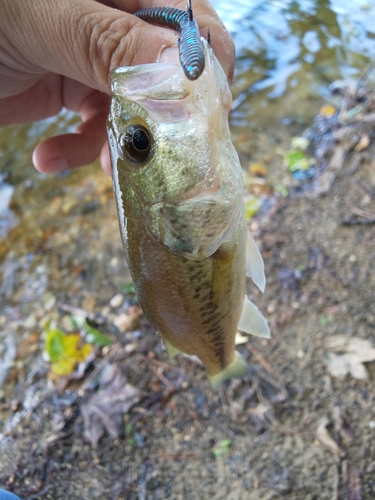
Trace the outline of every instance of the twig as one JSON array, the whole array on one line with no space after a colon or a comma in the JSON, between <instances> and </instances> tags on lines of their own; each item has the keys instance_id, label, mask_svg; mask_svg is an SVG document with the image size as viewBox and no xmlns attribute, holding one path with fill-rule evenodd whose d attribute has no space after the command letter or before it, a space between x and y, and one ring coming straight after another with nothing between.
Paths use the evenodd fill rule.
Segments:
<instances>
[{"instance_id":1,"label":"twig","mask_svg":"<svg viewBox=\"0 0 375 500\"><path fill-rule=\"evenodd\" d=\"M165 377L161 372L160 369L161 367L155 368L150 360L145 356L143 356L143 359L147 365L150 370L163 382L165 386L169 388L169 389L173 387L173 386Z\"/></svg>"},{"instance_id":2,"label":"twig","mask_svg":"<svg viewBox=\"0 0 375 500\"><path fill-rule=\"evenodd\" d=\"M362 217L375 221L375 214L365 211L355 207L352 207L352 212Z\"/></svg>"},{"instance_id":3,"label":"twig","mask_svg":"<svg viewBox=\"0 0 375 500\"><path fill-rule=\"evenodd\" d=\"M262 365L270 374L272 371L272 369L270 365L261 354L257 349L255 346L254 346L249 342L248 341L245 345L246 347Z\"/></svg>"}]
</instances>

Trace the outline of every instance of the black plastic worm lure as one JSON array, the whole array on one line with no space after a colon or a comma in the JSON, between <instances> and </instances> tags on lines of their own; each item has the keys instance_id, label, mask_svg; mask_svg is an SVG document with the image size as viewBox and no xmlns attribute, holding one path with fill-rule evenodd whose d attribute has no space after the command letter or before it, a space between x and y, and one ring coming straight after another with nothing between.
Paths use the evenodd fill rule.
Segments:
<instances>
[{"instance_id":1,"label":"black plastic worm lure","mask_svg":"<svg viewBox=\"0 0 375 500\"><path fill-rule=\"evenodd\" d=\"M193 15L191 5L191 1L189 1L186 11L169 7L162 7L143 9L135 12L134 15L143 20L151 24L172 29L180 33L179 46L179 55L182 68L185 74L189 80L195 80L202 74L205 64L204 54L197 22L193 19Z\"/></svg>"}]
</instances>

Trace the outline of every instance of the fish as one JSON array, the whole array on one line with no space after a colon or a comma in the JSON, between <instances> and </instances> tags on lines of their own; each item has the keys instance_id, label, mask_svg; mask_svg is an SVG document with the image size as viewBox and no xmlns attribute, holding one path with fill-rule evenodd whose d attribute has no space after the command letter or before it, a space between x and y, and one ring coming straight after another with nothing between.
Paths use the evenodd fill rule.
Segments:
<instances>
[{"instance_id":1,"label":"fish","mask_svg":"<svg viewBox=\"0 0 375 500\"><path fill-rule=\"evenodd\" d=\"M262 292L265 287L264 264L260 253L248 229L245 216L242 172L237 153L231 141L228 119L232 98L225 74L209 43L202 38L205 66L199 78L191 80L186 77L178 59L129 67L117 67L110 73L111 103L107 123L107 130L120 231L127 261L140 304L149 322L161 336L170 357L180 352L197 356L204 366L213 389L217 390L226 379L246 376L249 372L249 365L235 348L236 336L239 331L265 338L270 338L270 329L262 314L246 295L246 276L250 277Z\"/></svg>"}]
</instances>

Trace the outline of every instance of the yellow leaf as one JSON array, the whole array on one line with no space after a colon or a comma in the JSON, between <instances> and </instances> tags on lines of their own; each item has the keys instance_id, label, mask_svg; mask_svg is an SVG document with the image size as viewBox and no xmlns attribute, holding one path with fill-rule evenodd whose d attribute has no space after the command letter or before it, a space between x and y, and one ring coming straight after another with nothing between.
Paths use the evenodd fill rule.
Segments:
<instances>
[{"instance_id":1,"label":"yellow leaf","mask_svg":"<svg viewBox=\"0 0 375 500\"><path fill-rule=\"evenodd\" d=\"M331 118L336 113L336 109L334 106L330 105L326 104L328 105L324 105L320 108L319 113L320 114L324 117L327 118Z\"/></svg>"},{"instance_id":2,"label":"yellow leaf","mask_svg":"<svg viewBox=\"0 0 375 500\"><path fill-rule=\"evenodd\" d=\"M74 370L77 364L83 362L91 353L93 349L93 345L86 343L80 346L82 339L79 333L67 334L58 329L57 329L47 331L46 348L46 352L48 353L51 363L51 370L50 375L52 379L56 379L62 377L70 375Z\"/></svg>"},{"instance_id":3,"label":"yellow leaf","mask_svg":"<svg viewBox=\"0 0 375 500\"><path fill-rule=\"evenodd\" d=\"M51 367L51 373L56 376L58 377L67 376L71 374L74 370L76 364L76 360L73 358L70 358L66 359L62 359L57 362L52 364Z\"/></svg>"},{"instance_id":4,"label":"yellow leaf","mask_svg":"<svg viewBox=\"0 0 375 500\"><path fill-rule=\"evenodd\" d=\"M263 164L257 163L251 163L248 168L249 172L254 176L261 177L266 177L268 172L267 169Z\"/></svg>"},{"instance_id":5,"label":"yellow leaf","mask_svg":"<svg viewBox=\"0 0 375 500\"><path fill-rule=\"evenodd\" d=\"M251 220L251 218L257 214L260 208L261 203L260 199L255 197L256 196L251 196L245 200L245 209L246 219L247 221Z\"/></svg>"}]
</instances>

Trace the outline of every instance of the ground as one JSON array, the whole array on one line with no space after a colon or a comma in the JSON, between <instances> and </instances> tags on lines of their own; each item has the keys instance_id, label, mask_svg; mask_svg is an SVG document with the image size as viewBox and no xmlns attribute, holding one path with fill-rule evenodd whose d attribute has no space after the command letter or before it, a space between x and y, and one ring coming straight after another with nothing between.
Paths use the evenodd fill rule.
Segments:
<instances>
[{"instance_id":1,"label":"ground","mask_svg":"<svg viewBox=\"0 0 375 500\"><path fill-rule=\"evenodd\" d=\"M2 245L2 333L4 361L0 374L4 389L0 395L0 407L3 423L0 428L0 485L26 499L221 499L266 500L273 498L293 500L375 499L375 368L371 361L375 322L374 290L375 208L375 135L370 121L339 122L336 118L318 118L310 132L310 156L316 158L316 173L313 180L297 180L289 174L288 196L273 194L250 226L264 258L267 284L264 296L249 282L249 295L265 314L272 330L271 341L253 338L238 348L253 367L247 379L227 382L217 394L211 390L203 368L194 360L181 356L169 361L161 342L143 317L138 316L134 295L120 291L130 277L124 262L110 182L104 176L81 174L80 182L62 179L60 191L44 199L38 218L28 220L28 238L16 226ZM83 377L56 388L48 378L49 363L41 355L47 321L52 319L61 329L69 328L69 311L78 307L102 333L108 335L115 343L97 350ZM362 358L344 344L334 352L333 342L350 342L352 338L370 341ZM348 352L355 366L349 373L336 376L339 356ZM21 189L18 200L25 197L31 186Z\"/></svg>"}]
</instances>

